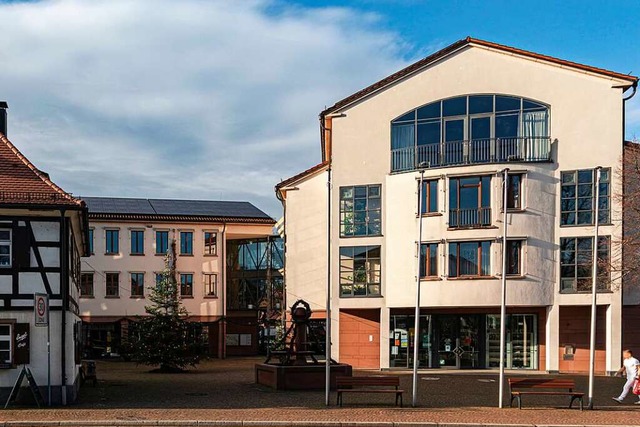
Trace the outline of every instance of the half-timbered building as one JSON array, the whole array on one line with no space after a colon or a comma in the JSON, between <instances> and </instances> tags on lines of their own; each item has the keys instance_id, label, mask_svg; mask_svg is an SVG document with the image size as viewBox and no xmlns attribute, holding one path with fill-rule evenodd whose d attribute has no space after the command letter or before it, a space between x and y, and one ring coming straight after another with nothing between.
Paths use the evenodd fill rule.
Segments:
<instances>
[{"instance_id":1,"label":"half-timbered building","mask_svg":"<svg viewBox=\"0 0 640 427\"><path fill-rule=\"evenodd\" d=\"M52 403L63 404L72 402L77 395L80 363L79 336L81 325L79 314L80 257L86 254L88 246L88 214L84 202L67 193L51 181L48 175L32 164L4 135L0 132L0 397L6 399L22 367L27 365L44 394L48 383L47 328L35 326L34 293L48 293L50 304L50 371Z\"/></svg>"}]
</instances>

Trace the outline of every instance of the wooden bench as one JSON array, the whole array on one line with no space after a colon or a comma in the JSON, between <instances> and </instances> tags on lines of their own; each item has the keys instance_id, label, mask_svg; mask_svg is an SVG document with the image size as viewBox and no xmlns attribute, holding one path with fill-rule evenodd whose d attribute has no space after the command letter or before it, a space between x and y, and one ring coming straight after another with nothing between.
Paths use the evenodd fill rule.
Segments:
<instances>
[{"instance_id":1,"label":"wooden bench","mask_svg":"<svg viewBox=\"0 0 640 427\"><path fill-rule=\"evenodd\" d=\"M522 407L521 399L522 395L555 395L570 396L569 408L572 408L573 402L578 399L580 406L580 410L583 410L583 399L584 393L572 391L575 389L575 381L572 379L546 379L520 378L522 379L509 378L508 380L511 396L510 405L511 407L515 398L518 402L518 408L521 409Z\"/></svg>"},{"instance_id":2,"label":"wooden bench","mask_svg":"<svg viewBox=\"0 0 640 427\"><path fill-rule=\"evenodd\" d=\"M353 377L341 376L336 377L337 397L337 405L342 406L343 402L342 393L382 393L395 394L396 398L395 403L396 407L400 401L400 408L403 405L402 398L404 391L399 388L400 382L400 378L397 376L379 375L381 376L357 376Z\"/></svg>"}]
</instances>

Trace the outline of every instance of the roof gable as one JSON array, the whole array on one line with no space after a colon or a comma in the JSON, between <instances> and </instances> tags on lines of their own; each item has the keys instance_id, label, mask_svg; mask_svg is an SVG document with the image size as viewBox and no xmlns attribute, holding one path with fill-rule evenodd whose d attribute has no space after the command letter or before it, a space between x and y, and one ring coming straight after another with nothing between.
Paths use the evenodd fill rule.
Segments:
<instances>
[{"instance_id":1,"label":"roof gable","mask_svg":"<svg viewBox=\"0 0 640 427\"><path fill-rule=\"evenodd\" d=\"M334 113L386 87L431 65L464 48L471 46L477 46L495 50L558 65L577 70L620 80L624 82L623 87L629 87L637 85L638 77L578 63L557 58L483 40L468 37L452 44L439 51L420 60L349 96L337 102L322 112L321 116Z\"/></svg>"},{"instance_id":2,"label":"roof gable","mask_svg":"<svg viewBox=\"0 0 640 427\"><path fill-rule=\"evenodd\" d=\"M67 193L49 179L48 175L37 168L2 134L0 134L0 204L5 205L57 206L63 206L84 207L83 202Z\"/></svg>"}]
</instances>

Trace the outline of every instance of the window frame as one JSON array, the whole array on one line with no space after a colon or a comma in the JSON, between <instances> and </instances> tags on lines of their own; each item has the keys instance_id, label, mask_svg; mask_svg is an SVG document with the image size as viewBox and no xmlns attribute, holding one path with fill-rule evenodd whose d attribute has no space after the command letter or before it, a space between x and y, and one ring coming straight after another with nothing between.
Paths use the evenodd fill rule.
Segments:
<instances>
[{"instance_id":1,"label":"window frame","mask_svg":"<svg viewBox=\"0 0 640 427\"><path fill-rule=\"evenodd\" d=\"M155 232L155 255L163 256L166 255L169 249L169 230L161 229L156 229ZM161 242L166 245L166 247L164 251L160 251L159 239L159 235L166 235L166 242Z\"/></svg>"},{"instance_id":2,"label":"window frame","mask_svg":"<svg viewBox=\"0 0 640 427\"><path fill-rule=\"evenodd\" d=\"M89 255L94 255L94 251L95 243L94 241L95 237L95 228L91 227L88 229L89 239Z\"/></svg>"},{"instance_id":3,"label":"window frame","mask_svg":"<svg viewBox=\"0 0 640 427\"><path fill-rule=\"evenodd\" d=\"M598 225L611 225L611 168L602 168L600 186L606 186L606 195L599 191L599 199L595 202L595 187L597 180L597 168L588 168L563 171L560 172L560 214L559 219L560 223L560 227L572 227L593 226L595 223L595 203L600 204L603 200L607 200L608 209L599 209ZM580 197L579 190L580 185L585 185L591 184L591 194L587 197ZM589 183L579 183L579 173L591 171L591 182ZM579 209L579 199L591 199L591 210ZM591 220L590 222L579 222L580 213L589 212ZM565 187L574 187L573 191L574 195L570 197L564 197L563 191ZM574 202L574 209L564 209L563 205L565 200ZM574 219L573 223L565 222L565 215L569 215L574 214ZM564 177L569 174L573 174L573 182L565 182ZM606 217L603 221L599 219L606 211ZM603 182L602 178L603 172L608 175Z\"/></svg>"},{"instance_id":4,"label":"window frame","mask_svg":"<svg viewBox=\"0 0 640 427\"><path fill-rule=\"evenodd\" d=\"M80 298L94 298L95 288L95 272L81 272L80 277ZM89 293L83 292L86 290L84 277L91 277L90 286L91 292Z\"/></svg>"},{"instance_id":5,"label":"window frame","mask_svg":"<svg viewBox=\"0 0 640 427\"><path fill-rule=\"evenodd\" d=\"M439 177L434 179L425 179L422 183L421 196L420 215L427 216L439 213ZM431 207L432 197L434 198L435 207L432 211ZM431 188L431 184L435 184L435 189ZM418 181L418 186L420 186L420 181Z\"/></svg>"},{"instance_id":6,"label":"window frame","mask_svg":"<svg viewBox=\"0 0 640 427\"><path fill-rule=\"evenodd\" d=\"M194 232L191 230L182 230L178 233L180 233L180 251L179 255L184 256L193 256L194 254L193 250L194 236ZM185 235L190 235L190 239L188 245L184 245L185 241L184 239L183 239ZM187 246L188 251L183 251L184 248L185 250L185 246Z\"/></svg>"},{"instance_id":7,"label":"window frame","mask_svg":"<svg viewBox=\"0 0 640 427\"><path fill-rule=\"evenodd\" d=\"M339 227L340 237L346 238L355 237L361 237L382 236L382 184L363 184L357 185L343 186L339 187ZM377 212L379 217L377 222L378 226L378 230L370 233L370 223L376 223L376 221L371 219L371 213ZM365 202L365 208L356 210L356 200L362 200L363 198ZM365 197L356 197L356 193L358 189L362 190L364 187ZM360 221L356 221L356 215L361 212L364 216L364 222ZM373 200L379 200L379 206L375 208L370 207ZM351 197L343 197L344 193L351 189ZM377 196L371 196L371 189L377 189ZM363 227L364 233L356 233L357 227ZM352 233L345 232L348 226L352 227ZM347 217L351 214L351 223L347 223ZM345 209L349 201L351 205L351 209Z\"/></svg>"},{"instance_id":8,"label":"window frame","mask_svg":"<svg viewBox=\"0 0 640 427\"><path fill-rule=\"evenodd\" d=\"M559 263L560 267L559 278L559 293L564 294L583 294L592 292L594 236L568 236L560 238L559 247ZM610 265L607 263L606 270L602 271L599 264L596 272L598 278L596 283L597 289L597 293L606 293L611 292L611 274ZM598 264L603 258L600 257L600 253L606 251L604 261L610 263L611 259L611 235L600 235L598 238L598 247L596 249L598 253ZM591 240L591 250L579 249L579 240ZM573 250L563 251L563 240L574 240ZM588 263L578 263L579 252L588 252ZM563 267L573 267L574 271L572 278L563 275ZM564 262L564 252L573 252L573 263L568 263ZM579 266L587 266L588 276L579 276ZM570 290L564 287L564 280L574 280ZM588 279L588 284L582 291L578 281ZM600 248L600 241L607 242L604 250ZM607 276L606 282L602 285L600 277Z\"/></svg>"},{"instance_id":9,"label":"window frame","mask_svg":"<svg viewBox=\"0 0 640 427\"><path fill-rule=\"evenodd\" d=\"M439 278L439 242L422 242L420 246L420 278L424 280L425 279L434 279ZM433 247L435 247L435 267L432 261L432 255ZM431 270L435 268L435 272Z\"/></svg>"},{"instance_id":10,"label":"window frame","mask_svg":"<svg viewBox=\"0 0 640 427\"><path fill-rule=\"evenodd\" d=\"M339 251L339 298L378 298L383 296L382 287L382 247L379 245L361 245L357 246L340 246ZM359 273L364 273L365 281L358 281L356 275L358 272L355 264L357 259L364 259L364 271ZM345 252L351 251L350 257L345 260L351 260L352 268L346 267L343 257L349 257ZM357 285L364 286L364 294L356 294L355 289ZM379 257L369 257L370 251L378 249ZM356 251L364 252L364 258L356 258ZM378 287L378 293L370 293L370 287ZM351 291L349 294L342 291L344 286L350 287ZM370 280L373 277L378 277L378 282Z\"/></svg>"},{"instance_id":11,"label":"window frame","mask_svg":"<svg viewBox=\"0 0 640 427\"><path fill-rule=\"evenodd\" d=\"M9 356L8 360L4 361L5 360L0 359L0 364L1 364L7 367L14 367L14 347L13 343L14 337L14 323L10 321L0 321L0 327L8 327L9 332L8 335L4 335L0 335L0 341L4 342L4 341L8 342L9 350L0 350L2 352L8 352ZM2 339L6 336L9 339Z\"/></svg>"},{"instance_id":12,"label":"window frame","mask_svg":"<svg viewBox=\"0 0 640 427\"><path fill-rule=\"evenodd\" d=\"M203 230L203 252L204 256L218 256L218 230ZM213 235L213 244L210 243L211 237L207 239L207 234ZM213 248L213 250L210 249Z\"/></svg>"},{"instance_id":13,"label":"window frame","mask_svg":"<svg viewBox=\"0 0 640 427\"><path fill-rule=\"evenodd\" d=\"M120 229L116 228L106 228L105 231L105 255L119 255L120 253L119 239L120 235ZM115 232L116 240L113 239L113 235ZM115 251L112 250L115 242ZM111 240L111 247L110 249L109 242ZM111 234L111 239L109 237Z\"/></svg>"},{"instance_id":14,"label":"window frame","mask_svg":"<svg viewBox=\"0 0 640 427\"><path fill-rule=\"evenodd\" d=\"M105 298L120 298L120 272L105 272ZM110 283L109 277L115 277L115 283ZM109 291L110 288L115 289L115 293L110 294Z\"/></svg>"},{"instance_id":15,"label":"window frame","mask_svg":"<svg viewBox=\"0 0 640 427\"><path fill-rule=\"evenodd\" d=\"M507 270L504 274L508 277L520 277L524 276L523 250L525 245L525 239L507 239ZM518 253L517 272L513 272L510 268L512 264L511 259L512 252L510 246L516 243L519 244Z\"/></svg>"},{"instance_id":16,"label":"window frame","mask_svg":"<svg viewBox=\"0 0 640 427\"><path fill-rule=\"evenodd\" d=\"M449 203L448 202L449 214L448 227L454 229L477 228L493 227L492 208L492 175L488 174L474 174L472 175L454 176L448 177ZM457 223L453 225L451 220L454 213L462 211L461 204L461 190L465 188L476 188L477 202L477 213L478 222L474 224L462 224L459 218L456 219ZM472 178L478 178L478 184L462 184L461 181ZM488 200L485 206L483 202L483 197L485 194L485 186ZM488 223L484 223L483 219L484 215L488 215ZM452 190L452 182L456 181L455 188L455 192ZM452 198L455 193L455 208L452 202ZM473 210L471 209L463 209L466 210Z\"/></svg>"},{"instance_id":17,"label":"window frame","mask_svg":"<svg viewBox=\"0 0 640 427\"><path fill-rule=\"evenodd\" d=\"M193 279L194 273L190 272L181 272L183 273L179 273L180 277L180 283L179 281L180 290L180 294L181 298L191 298L195 297L193 292L194 288L193 283L194 285ZM191 292L187 293L184 292L185 286L189 286L190 287L190 291ZM186 283L183 282L183 278L188 278L186 277L190 277L190 282Z\"/></svg>"},{"instance_id":18,"label":"window frame","mask_svg":"<svg viewBox=\"0 0 640 427\"><path fill-rule=\"evenodd\" d=\"M130 255L137 256L144 255L144 251L145 229L130 229ZM142 233L141 242L135 241L135 248L134 247L134 232L137 236L138 233ZM134 249L137 249L138 243L140 243L141 247L139 251L134 251Z\"/></svg>"},{"instance_id":19,"label":"window frame","mask_svg":"<svg viewBox=\"0 0 640 427\"><path fill-rule=\"evenodd\" d=\"M448 278L455 279L470 279L489 278L493 278L491 261L492 241L490 240L472 240L468 241L450 241L448 247L448 260L449 264L448 269ZM467 274L464 275L460 274L460 246L463 244L469 244L473 243L477 244L477 258L478 274L469 275ZM487 274L482 274L483 265L482 244L484 243L488 243L489 247L488 251L489 259L487 266L488 269ZM456 245L455 261L456 275L451 275L452 260L451 245Z\"/></svg>"},{"instance_id":20,"label":"window frame","mask_svg":"<svg viewBox=\"0 0 640 427\"><path fill-rule=\"evenodd\" d=\"M8 240L0 240L0 246L8 248L8 253L0 255L0 256L8 258L8 264L4 265L5 264L0 264L0 268L4 269L8 269L12 268L13 264L13 252L12 248L13 242L13 233L11 228L1 227L0 231L7 232L9 237Z\"/></svg>"},{"instance_id":21,"label":"window frame","mask_svg":"<svg viewBox=\"0 0 640 427\"><path fill-rule=\"evenodd\" d=\"M203 292L205 298L218 298L218 273L203 273ZM213 278L213 280L206 280L209 278Z\"/></svg>"},{"instance_id":22,"label":"window frame","mask_svg":"<svg viewBox=\"0 0 640 427\"><path fill-rule=\"evenodd\" d=\"M145 296L144 292L145 288L145 272L130 272L130 298L144 298ZM141 293L134 293L134 288L140 288ZM136 284L134 286L134 276L136 276ZM141 283L137 283L138 282L137 278L141 278Z\"/></svg>"},{"instance_id":23,"label":"window frame","mask_svg":"<svg viewBox=\"0 0 640 427\"><path fill-rule=\"evenodd\" d=\"M520 211L524 210L523 189L524 187L525 173L515 172L517 173L508 173L507 192L507 205L506 207L508 212L513 211ZM517 198L513 197L513 193L511 191L512 177L519 177L518 187L517 185L518 191L517 190L518 195ZM514 201L514 206L510 206L510 202ZM515 203L515 199L517 199L517 204Z\"/></svg>"}]
</instances>

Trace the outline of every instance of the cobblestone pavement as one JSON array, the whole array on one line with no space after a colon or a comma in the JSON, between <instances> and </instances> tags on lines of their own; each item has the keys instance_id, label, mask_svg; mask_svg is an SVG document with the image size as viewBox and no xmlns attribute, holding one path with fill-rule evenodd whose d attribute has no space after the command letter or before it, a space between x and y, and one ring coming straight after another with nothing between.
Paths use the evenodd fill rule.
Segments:
<instances>
[{"instance_id":1,"label":"cobblestone pavement","mask_svg":"<svg viewBox=\"0 0 640 427\"><path fill-rule=\"evenodd\" d=\"M255 385L253 365L262 359L248 359L208 360L191 372L183 374L163 374L149 373L148 368L121 361L98 361L99 382L96 388L89 384L81 388L79 401L70 407L47 409L19 408L1 411L0 421L8 422L25 420L95 422L108 419L114 425L124 425L139 421L143 424L156 420L199 420L245 421L245 426L250 421L299 421L288 425L300 425L305 422L331 421L336 422L367 422L380 425L404 422L470 424L489 424L500 423L530 425L566 424L573 425L640 425L640 405L633 405L631 396L623 406L612 402L611 397L618 394L623 383L621 378L598 377L596 383L596 411L567 410L568 398L533 396L523 398L524 409L496 409L498 392L497 373L490 371L457 373L434 371L421 371L419 385L419 408L411 408L411 373L402 371L382 374L399 374L405 394L405 408L393 407L393 395L365 395L345 396L345 405L342 409L335 406L335 393L331 395L331 407L325 407L324 391L282 392ZM575 375L577 390L587 391L587 377ZM372 371L356 371L355 375L368 374ZM526 375L519 371L506 376Z\"/></svg>"}]
</instances>

